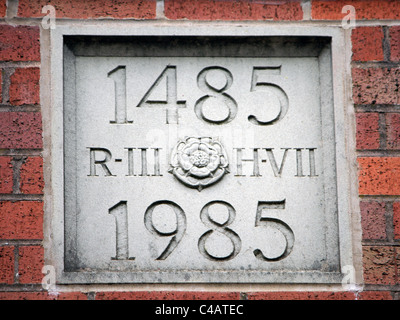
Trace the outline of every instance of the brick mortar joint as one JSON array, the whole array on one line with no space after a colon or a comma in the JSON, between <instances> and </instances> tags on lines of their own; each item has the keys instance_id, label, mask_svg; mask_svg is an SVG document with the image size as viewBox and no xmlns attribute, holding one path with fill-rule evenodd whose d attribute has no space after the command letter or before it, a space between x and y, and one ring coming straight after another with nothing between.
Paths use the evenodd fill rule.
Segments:
<instances>
[{"instance_id":1,"label":"brick mortar joint","mask_svg":"<svg viewBox=\"0 0 400 320\"><path fill-rule=\"evenodd\" d=\"M25 162L27 158L28 157L22 156L14 156L12 160L13 168L13 194L21 194L21 168L22 166Z\"/></svg>"},{"instance_id":2,"label":"brick mortar joint","mask_svg":"<svg viewBox=\"0 0 400 320\"><path fill-rule=\"evenodd\" d=\"M201 23L242 23L242 24L255 22L267 24L313 25L318 26L318 25L336 27L342 28L342 20L325 20L313 19L291 20L265 20L253 19L239 20L235 19L227 20L216 19L212 20L194 19L189 19L185 18L179 19L170 19L164 16L164 6L159 5L159 15L154 18L119 18L109 17L87 18L71 18L65 17L59 18L55 17L55 22L63 24L76 23L82 22L83 24L113 23L154 22L161 21L172 23L186 22ZM0 18L0 24L15 26L29 26L42 28L42 21L46 14L40 17L14 17L10 19L4 18ZM375 20L356 20L357 27L396 27L400 26L400 20L391 20L377 19Z\"/></svg>"},{"instance_id":3,"label":"brick mortar joint","mask_svg":"<svg viewBox=\"0 0 400 320\"><path fill-rule=\"evenodd\" d=\"M390 29L388 26L384 26L382 27L384 36L383 35L382 46L384 58L384 61L391 61L391 45L390 41L389 30Z\"/></svg>"},{"instance_id":4,"label":"brick mortar joint","mask_svg":"<svg viewBox=\"0 0 400 320\"><path fill-rule=\"evenodd\" d=\"M14 18L18 14L19 0L6 0L6 15L5 19L9 21L9 20Z\"/></svg>"},{"instance_id":5,"label":"brick mortar joint","mask_svg":"<svg viewBox=\"0 0 400 320\"><path fill-rule=\"evenodd\" d=\"M388 69L393 69L400 68L400 62L388 61L352 61L351 64L351 68L354 69L379 69L379 68L383 69L387 68Z\"/></svg>"},{"instance_id":6,"label":"brick mortar joint","mask_svg":"<svg viewBox=\"0 0 400 320\"><path fill-rule=\"evenodd\" d=\"M23 202L27 201L34 202L43 202L44 198L44 195L42 194L27 194L20 193L16 194L0 194L0 201L9 201L14 203L15 202Z\"/></svg>"}]
</instances>

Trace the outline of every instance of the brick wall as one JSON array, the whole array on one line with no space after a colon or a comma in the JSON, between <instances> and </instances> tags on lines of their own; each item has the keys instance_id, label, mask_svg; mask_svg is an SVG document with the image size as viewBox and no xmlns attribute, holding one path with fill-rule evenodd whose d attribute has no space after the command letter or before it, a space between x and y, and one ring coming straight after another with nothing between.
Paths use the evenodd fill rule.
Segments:
<instances>
[{"instance_id":1,"label":"brick wall","mask_svg":"<svg viewBox=\"0 0 400 320\"><path fill-rule=\"evenodd\" d=\"M362 299L400 299L400 293L400 49L400 1L394 0L289 0L285 1L247 0L168 0L161 1L149 0L102 0L100 6L97 0L26 0L12 1L0 0L0 226L0 299L218 299L325 299L347 300ZM361 291L310 292L202 292L166 291L112 292L102 291L49 293L42 289L41 282L44 262L43 233L43 202L44 198L42 124L40 100L40 35L42 7L47 4L54 5L58 19L96 19L243 20L274 21L301 21L313 20L320 25L324 22L339 25L343 17L342 6L353 5L356 10L357 23L351 34L353 55L351 64L353 87L353 100L356 113L356 152L358 157L360 206L361 211L364 285Z\"/></svg>"}]
</instances>

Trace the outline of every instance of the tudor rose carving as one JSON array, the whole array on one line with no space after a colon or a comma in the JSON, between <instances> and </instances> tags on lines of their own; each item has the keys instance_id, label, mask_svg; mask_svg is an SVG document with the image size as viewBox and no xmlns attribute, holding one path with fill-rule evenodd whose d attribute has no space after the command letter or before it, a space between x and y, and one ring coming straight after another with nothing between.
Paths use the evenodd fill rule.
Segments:
<instances>
[{"instance_id":1,"label":"tudor rose carving","mask_svg":"<svg viewBox=\"0 0 400 320\"><path fill-rule=\"evenodd\" d=\"M220 142L215 139L208 137L202 137L198 138L194 137L188 137L183 140L180 140L171 152L170 167L169 172L173 174L179 181L189 187L196 188L200 191L204 188L217 182L228 172L228 158L224 149Z\"/></svg>"}]
</instances>

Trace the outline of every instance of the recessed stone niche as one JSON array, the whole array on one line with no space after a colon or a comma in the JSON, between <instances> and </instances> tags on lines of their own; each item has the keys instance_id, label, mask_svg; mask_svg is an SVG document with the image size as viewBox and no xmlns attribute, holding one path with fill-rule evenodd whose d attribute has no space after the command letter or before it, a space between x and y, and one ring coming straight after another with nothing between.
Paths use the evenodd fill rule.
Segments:
<instances>
[{"instance_id":1,"label":"recessed stone niche","mask_svg":"<svg viewBox=\"0 0 400 320\"><path fill-rule=\"evenodd\" d=\"M341 267L353 264L348 182L341 174L350 167L346 155L343 76L343 61L335 57L343 44L341 30L327 28L316 33L306 29L300 32L289 28L271 31L256 27L239 28L217 27L125 29L82 29L62 26L52 32L52 80L55 99L51 117L53 190L52 240L48 255L56 266L58 283L341 283L343 276Z\"/></svg>"}]
</instances>

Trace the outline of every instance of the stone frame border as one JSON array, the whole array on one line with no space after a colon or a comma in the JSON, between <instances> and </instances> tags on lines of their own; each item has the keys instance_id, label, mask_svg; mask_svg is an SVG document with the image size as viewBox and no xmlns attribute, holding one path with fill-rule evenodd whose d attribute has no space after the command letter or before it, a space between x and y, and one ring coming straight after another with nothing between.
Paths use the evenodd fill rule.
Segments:
<instances>
[{"instance_id":1,"label":"stone frame border","mask_svg":"<svg viewBox=\"0 0 400 320\"><path fill-rule=\"evenodd\" d=\"M42 48L42 69L41 90L44 129L45 197L45 264L55 266L57 283L78 283L82 284L107 283L152 283L157 282L144 279L137 281L121 281L120 275L111 272L102 274L94 273L64 272L64 216L63 139L63 101L63 35L118 35L169 36L174 35L197 36L311 36L331 37L332 81L335 125L337 173L347 173L337 175L340 266L353 266L356 272L355 283L361 283L361 233L357 186L357 167L355 153L355 122L354 110L351 100L351 91L349 33L339 27L326 27L285 24L266 25L261 23L212 22L136 22L104 25L100 24L94 25L82 24L75 22L69 26L58 24L56 29L50 31L50 37L41 40L48 46L49 54ZM294 274L290 277L279 277L273 282L269 276L263 281L238 281L233 283L292 283L339 284L345 274L326 275L313 273L314 274ZM215 276L206 283L230 283L231 273L221 280L220 276ZM170 283L184 282L176 279ZM194 281L194 283L205 283L205 281Z\"/></svg>"}]
</instances>

